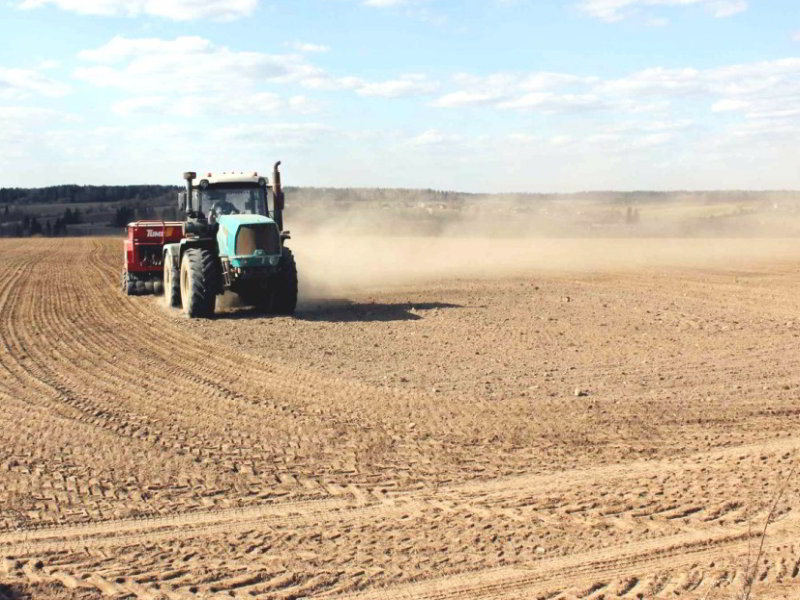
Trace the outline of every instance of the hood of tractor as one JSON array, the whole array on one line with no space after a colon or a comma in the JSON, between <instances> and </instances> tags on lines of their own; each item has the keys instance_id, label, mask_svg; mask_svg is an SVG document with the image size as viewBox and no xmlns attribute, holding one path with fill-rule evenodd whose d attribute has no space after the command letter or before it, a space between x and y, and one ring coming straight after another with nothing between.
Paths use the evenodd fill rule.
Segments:
<instances>
[{"instance_id":1,"label":"hood of tractor","mask_svg":"<svg viewBox=\"0 0 800 600\"><path fill-rule=\"evenodd\" d=\"M220 255L229 259L232 266L237 267L266 266L276 266L280 260L281 252L280 234L277 225L274 220L261 215L244 214L222 215L217 220L219 227L217 235L217 239Z\"/></svg>"}]
</instances>

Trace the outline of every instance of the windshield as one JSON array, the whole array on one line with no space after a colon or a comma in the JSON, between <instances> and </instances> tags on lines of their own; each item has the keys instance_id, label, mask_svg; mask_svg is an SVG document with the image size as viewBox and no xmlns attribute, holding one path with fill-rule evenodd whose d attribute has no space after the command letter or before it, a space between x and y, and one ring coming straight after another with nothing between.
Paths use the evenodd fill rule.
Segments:
<instances>
[{"instance_id":1,"label":"windshield","mask_svg":"<svg viewBox=\"0 0 800 600\"><path fill-rule=\"evenodd\" d=\"M216 218L222 215L239 214L259 214L266 215L266 208L264 204L264 192L262 188L224 188L218 189L210 188L199 192L199 196L203 208L211 218Z\"/></svg>"}]
</instances>

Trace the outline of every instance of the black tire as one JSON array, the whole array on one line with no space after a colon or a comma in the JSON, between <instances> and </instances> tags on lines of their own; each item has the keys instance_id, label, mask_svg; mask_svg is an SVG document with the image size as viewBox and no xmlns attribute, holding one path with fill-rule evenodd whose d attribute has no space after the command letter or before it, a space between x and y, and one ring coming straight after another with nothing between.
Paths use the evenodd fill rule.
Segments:
<instances>
[{"instance_id":1,"label":"black tire","mask_svg":"<svg viewBox=\"0 0 800 600\"><path fill-rule=\"evenodd\" d=\"M281 270L274 280L273 284L272 312L279 315L293 315L296 309L298 293L298 281L296 264L292 253L289 248L284 248L281 263L282 263Z\"/></svg>"},{"instance_id":2,"label":"black tire","mask_svg":"<svg viewBox=\"0 0 800 600\"><path fill-rule=\"evenodd\" d=\"M210 250L194 248L186 250L181 261L180 278L181 298L183 311L189 318L208 318L214 315L216 294L219 285L219 271L217 258Z\"/></svg>"},{"instance_id":3,"label":"black tire","mask_svg":"<svg viewBox=\"0 0 800 600\"><path fill-rule=\"evenodd\" d=\"M167 254L164 259L163 282L163 288L165 301L165 305L169 308L176 308L181 306L180 273L179 269L173 266L174 265L171 254Z\"/></svg>"}]
</instances>

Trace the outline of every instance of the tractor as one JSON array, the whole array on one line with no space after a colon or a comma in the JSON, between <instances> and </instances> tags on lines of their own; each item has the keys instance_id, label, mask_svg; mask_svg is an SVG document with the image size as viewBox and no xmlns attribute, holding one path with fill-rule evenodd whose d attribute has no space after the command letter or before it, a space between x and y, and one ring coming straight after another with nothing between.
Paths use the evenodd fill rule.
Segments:
<instances>
[{"instance_id":1,"label":"tractor","mask_svg":"<svg viewBox=\"0 0 800 600\"><path fill-rule=\"evenodd\" d=\"M210 317L214 313L217 295L230 291L236 293L244 303L273 314L292 315L296 306L298 289L296 264L292 252L285 244L291 233L283 229L284 195L281 186L278 161L274 166L272 185L255 171L251 174L233 173L208 174L199 180L195 172L183 173L187 188L178 195L179 208L185 212L186 218L182 224L182 238L164 244L162 252L164 298L167 307L181 307L188 317ZM270 186L272 193L272 212L269 209Z\"/></svg>"}]
</instances>

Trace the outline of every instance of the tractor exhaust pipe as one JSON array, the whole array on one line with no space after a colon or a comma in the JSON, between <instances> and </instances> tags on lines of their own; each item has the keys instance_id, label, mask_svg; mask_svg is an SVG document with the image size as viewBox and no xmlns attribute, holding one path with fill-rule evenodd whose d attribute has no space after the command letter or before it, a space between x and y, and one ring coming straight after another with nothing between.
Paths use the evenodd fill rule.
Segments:
<instances>
[{"instance_id":1,"label":"tractor exhaust pipe","mask_svg":"<svg viewBox=\"0 0 800 600\"><path fill-rule=\"evenodd\" d=\"M186 181L187 188L186 195L186 205L185 209L187 213L193 211L193 181L198 175L194 172L184 172L183 177Z\"/></svg>"},{"instance_id":2,"label":"tractor exhaust pipe","mask_svg":"<svg viewBox=\"0 0 800 600\"><path fill-rule=\"evenodd\" d=\"M284 196L281 185L281 178L279 168L281 161L277 161L274 165L273 170L273 177L272 184L274 201L274 218L278 227L281 232L283 231L283 220Z\"/></svg>"}]
</instances>

